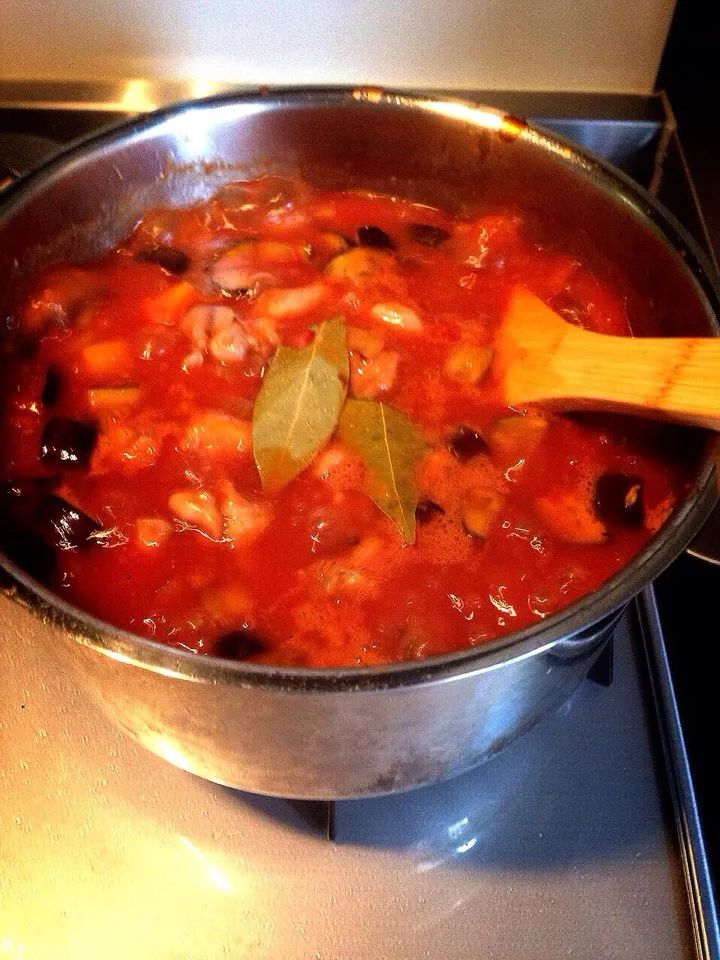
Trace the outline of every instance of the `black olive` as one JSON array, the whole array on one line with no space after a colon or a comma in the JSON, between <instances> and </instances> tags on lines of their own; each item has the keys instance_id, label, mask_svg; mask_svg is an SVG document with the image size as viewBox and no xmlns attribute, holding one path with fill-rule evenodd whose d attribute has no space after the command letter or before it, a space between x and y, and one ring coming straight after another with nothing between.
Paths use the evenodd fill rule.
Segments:
<instances>
[{"instance_id":1,"label":"black olive","mask_svg":"<svg viewBox=\"0 0 720 960\"><path fill-rule=\"evenodd\" d=\"M99 532L102 528L100 524L71 504L53 493L44 498L38 509L36 519L39 528L48 541L58 549L65 550L86 547L93 543L93 535Z\"/></svg>"},{"instance_id":2,"label":"black olive","mask_svg":"<svg viewBox=\"0 0 720 960\"><path fill-rule=\"evenodd\" d=\"M265 643L259 635L253 631L247 630L235 630L222 635L215 642L212 652L214 656L235 660L241 660L266 651L267 647Z\"/></svg>"},{"instance_id":3,"label":"black olive","mask_svg":"<svg viewBox=\"0 0 720 960\"><path fill-rule=\"evenodd\" d=\"M361 245L379 248L385 248L392 249L394 245L390 237L383 230L376 226L368 225L364 225L357 228L357 234L358 240Z\"/></svg>"},{"instance_id":4,"label":"black olive","mask_svg":"<svg viewBox=\"0 0 720 960\"><path fill-rule=\"evenodd\" d=\"M44 464L55 467L76 468L87 468L97 440L97 426L94 422L82 421L59 417L48 421L44 429L41 443L40 458Z\"/></svg>"},{"instance_id":5,"label":"black olive","mask_svg":"<svg viewBox=\"0 0 720 960\"><path fill-rule=\"evenodd\" d=\"M445 511L440 505L428 498L422 498L417 504L415 512L416 521L420 526L428 523L436 516L444 515Z\"/></svg>"},{"instance_id":6,"label":"black olive","mask_svg":"<svg viewBox=\"0 0 720 960\"><path fill-rule=\"evenodd\" d=\"M429 247L437 247L449 239L451 234L447 231L439 227L427 224L414 223L409 225L408 231L412 240L417 243Z\"/></svg>"},{"instance_id":7,"label":"black olive","mask_svg":"<svg viewBox=\"0 0 720 960\"><path fill-rule=\"evenodd\" d=\"M55 550L34 530L14 528L3 532L0 538L0 547L13 562L40 583L47 584L54 572L56 561Z\"/></svg>"},{"instance_id":8,"label":"black olive","mask_svg":"<svg viewBox=\"0 0 720 960\"><path fill-rule=\"evenodd\" d=\"M183 274L190 267L190 258L182 251L169 246L157 245L141 249L135 256L136 261L156 264L165 270L175 275Z\"/></svg>"},{"instance_id":9,"label":"black olive","mask_svg":"<svg viewBox=\"0 0 720 960\"><path fill-rule=\"evenodd\" d=\"M58 400L61 388L61 380L60 373L57 367L51 365L47 371L45 383L41 397L42 404L47 407L54 405Z\"/></svg>"},{"instance_id":10,"label":"black olive","mask_svg":"<svg viewBox=\"0 0 720 960\"><path fill-rule=\"evenodd\" d=\"M630 527L637 527L642 525L644 517L643 502L643 482L641 478L618 473L605 473L598 478L595 488L595 507L599 518L607 522L619 524Z\"/></svg>"},{"instance_id":11,"label":"black olive","mask_svg":"<svg viewBox=\"0 0 720 960\"><path fill-rule=\"evenodd\" d=\"M459 461L464 462L468 461L479 455L485 454L489 453L489 447L482 435L472 428L467 426L459 426L451 436L448 442L448 447L450 451Z\"/></svg>"}]
</instances>

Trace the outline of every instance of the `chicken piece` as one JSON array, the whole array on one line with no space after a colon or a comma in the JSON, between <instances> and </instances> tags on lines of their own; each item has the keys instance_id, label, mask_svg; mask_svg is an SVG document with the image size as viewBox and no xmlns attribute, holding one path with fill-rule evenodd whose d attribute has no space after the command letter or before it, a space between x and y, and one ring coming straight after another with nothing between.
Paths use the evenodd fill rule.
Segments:
<instances>
[{"instance_id":1,"label":"chicken piece","mask_svg":"<svg viewBox=\"0 0 720 960\"><path fill-rule=\"evenodd\" d=\"M226 538L235 542L247 544L257 538L266 528L272 519L273 512L270 503L254 503L243 498L231 485L227 483L222 503L223 525Z\"/></svg>"},{"instance_id":2,"label":"chicken piece","mask_svg":"<svg viewBox=\"0 0 720 960\"><path fill-rule=\"evenodd\" d=\"M424 327L416 311L400 303L378 303L371 308L370 313L375 319L409 332L420 332Z\"/></svg>"},{"instance_id":3,"label":"chicken piece","mask_svg":"<svg viewBox=\"0 0 720 960\"><path fill-rule=\"evenodd\" d=\"M204 491L190 490L180 490L171 495L168 502L168 506L172 515L182 523L184 527L198 531L217 541L222 540L223 528L223 518L212 494Z\"/></svg>"},{"instance_id":4,"label":"chicken piece","mask_svg":"<svg viewBox=\"0 0 720 960\"><path fill-rule=\"evenodd\" d=\"M489 369L493 356L493 352L490 348L469 344L460 344L451 351L445 362L444 369L446 374L458 382L474 386L482 380Z\"/></svg>"},{"instance_id":5,"label":"chicken piece","mask_svg":"<svg viewBox=\"0 0 720 960\"><path fill-rule=\"evenodd\" d=\"M310 285L294 288L270 290L260 297L257 307L258 311L269 317L280 318L302 314L311 310L319 304L325 294L326 288L323 283L315 283Z\"/></svg>"},{"instance_id":6,"label":"chicken piece","mask_svg":"<svg viewBox=\"0 0 720 960\"><path fill-rule=\"evenodd\" d=\"M524 415L504 417L495 422L489 434L488 441L492 453L499 456L504 460L515 460L520 457L525 457L535 449L543 438L548 428L548 421L544 416L538 413L530 412Z\"/></svg>"},{"instance_id":7,"label":"chicken piece","mask_svg":"<svg viewBox=\"0 0 720 960\"><path fill-rule=\"evenodd\" d=\"M183 451L201 451L205 453L224 455L246 452L251 449L251 424L226 414L214 411L206 411L199 414L192 422L179 446Z\"/></svg>"}]
</instances>

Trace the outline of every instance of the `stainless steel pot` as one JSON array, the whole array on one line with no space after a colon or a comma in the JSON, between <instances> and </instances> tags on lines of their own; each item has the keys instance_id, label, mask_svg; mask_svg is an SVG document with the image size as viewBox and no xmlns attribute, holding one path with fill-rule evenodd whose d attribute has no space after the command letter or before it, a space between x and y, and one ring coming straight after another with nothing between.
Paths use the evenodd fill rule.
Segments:
<instances>
[{"instance_id":1,"label":"stainless steel pot","mask_svg":"<svg viewBox=\"0 0 720 960\"><path fill-rule=\"evenodd\" d=\"M29 274L48 262L90 259L124 236L147 207L188 203L208 196L227 180L267 172L293 173L326 188L355 186L392 192L461 212L477 203L507 200L531 208L571 239L579 255L590 246L601 247L610 267L620 269L649 302L648 334L717 335L718 288L705 259L674 218L626 177L558 138L501 114L459 102L370 91L314 90L215 98L153 114L73 147L6 192L0 215L0 276L6 277L0 307L8 310ZM687 455L697 457L697 482L687 498L639 556L598 591L540 624L483 647L408 665L332 670L273 668L195 656L113 629L62 602L1 556L0 561L13 578L13 595L62 627L63 652L106 712L142 744L174 763L207 778L252 791L292 797L333 798L363 796L404 789L457 774L493 754L566 698L589 670L622 607L689 543L716 500L712 465L703 452L704 435L686 431Z\"/></svg>"}]
</instances>

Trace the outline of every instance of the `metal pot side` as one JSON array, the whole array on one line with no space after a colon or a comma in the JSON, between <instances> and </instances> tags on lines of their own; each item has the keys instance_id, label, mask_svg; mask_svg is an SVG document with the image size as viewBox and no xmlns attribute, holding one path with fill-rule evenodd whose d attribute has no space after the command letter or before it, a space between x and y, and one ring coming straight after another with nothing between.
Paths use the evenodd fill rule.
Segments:
<instances>
[{"instance_id":1,"label":"metal pot side","mask_svg":"<svg viewBox=\"0 0 720 960\"><path fill-rule=\"evenodd\" d=\"M376 189L462 212L507 201L538 211L558 235L571 238L577 255L600 245L611 269L621 270L648 301L651 323L640 333L717 335L718 292L710 267L674 218L631 181L563 141L496 112L455 101L355 90L297 90L200 101L152 115L73 147L8 192L0 212L0 275L8 278L0 309L10 309L28 275L49 262L89 260L125 235L148 207L196 202L209 196L225 181L270 172L297 174L317 186ZM14 577L13 595L62 627L61 652L108 715L144 745L166 759L201 776L242 789L281 796L324 799L372 795L406 789L458 774L498 751L566 699L586 675L625 604L687 546L717 499L703 433L686 431L686 454L698 459L697 482L688 497L640 555L599 590L541 624L486 646L411 665L319 671L262 667L199 657L112 629L63 603L0 556L0 562Z\"/></svg>"}]
</instances>

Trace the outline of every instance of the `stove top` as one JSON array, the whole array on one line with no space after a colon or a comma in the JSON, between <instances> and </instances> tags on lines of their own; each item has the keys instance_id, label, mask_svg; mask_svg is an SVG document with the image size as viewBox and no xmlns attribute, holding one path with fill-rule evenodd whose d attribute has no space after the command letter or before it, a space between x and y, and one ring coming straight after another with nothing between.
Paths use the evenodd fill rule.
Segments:
<instances>
[{"instance_id":1,"label":"stove top","mask_svg":"<svg viewBox=\"0 0 720 960\"><path fill-rule=\"evenodd\" d=\"M139 748L104 718L56 660L54 631L0 596L0 956L14 958L250 958L339 960L445 958L648 958L720 958L720 946L711 877L712 859L720 850L709 809L717 809L704 730L709 729L710 675L700 676L694 648L706 629L702 599L712 596L720 570L684 556L657 583L628 609L601 664L564 707L500 755L458 779L403 795L331 805L250 796L195 778ZM489 94L475 98L533 118L606 156L660 196L703 243L707 237L670 114L662 98ZM7 85L0 99L0 166L19 169L40 160L44 138L63 143L148 106L187 94L176 87L142 87L144 103L113 89Z\"/></svg>"}]
</instances>

